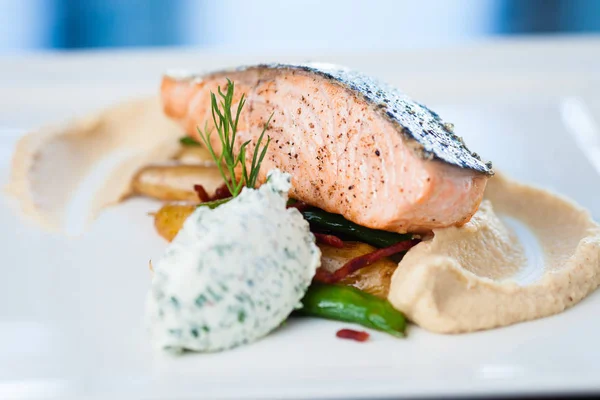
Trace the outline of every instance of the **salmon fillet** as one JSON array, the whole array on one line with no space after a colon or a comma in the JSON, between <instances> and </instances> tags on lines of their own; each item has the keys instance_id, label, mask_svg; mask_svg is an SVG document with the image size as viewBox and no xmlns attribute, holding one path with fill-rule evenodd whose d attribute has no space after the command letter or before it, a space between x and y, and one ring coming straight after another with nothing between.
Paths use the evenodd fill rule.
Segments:
<instances>
[{"instance_id":1,"label":"salmon fillet","mask_svg":"<svg viewBox=\"0 0 600 400\"><path fill-rule=\"evenodd\" d=\"M397 232L424 232L436 228L461 225L467 222L476 211L481 201L487 180L493 173L490 163L485 163L465 146L461 138L455 135L451 124L445 124L436 113L410 99L399 91L362 74L340 67L319 64L293 65L274 64L248 67L203 75L166 75L162 80L161 94L165 113L180 123L189 135L199 139L197 128L212 127L210 92L227 86L226 77L235 82L237 101L243 92L247 101L238 126L237 145L251 139L248 151L253 152L255 143L269 117L274 113L267 132L272 140L259 174L259 183L264 182L267 172L274 167L292 174L291 197L344 217L366 227ZM212 145L221 151L217 135L212 135Z\"/></svg>"}]
</instances>

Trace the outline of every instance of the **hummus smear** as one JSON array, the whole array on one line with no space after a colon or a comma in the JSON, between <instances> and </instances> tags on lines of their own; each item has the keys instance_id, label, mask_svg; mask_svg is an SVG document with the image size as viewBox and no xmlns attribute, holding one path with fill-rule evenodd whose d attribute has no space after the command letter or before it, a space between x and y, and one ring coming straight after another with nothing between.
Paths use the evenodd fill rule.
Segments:
<instances>
[{"instance_id":1,"label":"hummus smear","mask_svg":"<svg viewBox=\"0 0 600 400\"><path fill-rule=\"evenodd\" d=\"M388 298L392 305L403 312L418 325L435 332L454 333L486 329L538 318L560 312L580 301L600 285L600 229L587 212L568 200L551 193L497 176L489 180L482 205L471 221L463 226L433 230L434 235L408 251L393 274ZM92 189L86 219L93 218L102 208L118 202L129 194L132 175L142 166L170 159L179 149L177 138L179 128L165 118L156 98L118 106L63 127L46 129L25 136L16 147L9 190L20 202L22 209L47 227L63 228L75 192L88 175L94 172L98 163L105 163L106 170L100 183Z\"/></svg>"},{"instance_id":2,"label":"hummus smear","mask_svg":"<svg viewBox=\"0 0 600 400\"><path fill-rule=\"evenodd\" d=\"M453 227L435 230L433 238L422 242L408 251L393 275L388 298L391 303L419 325L431 331L446 333L459 333L502 326L555 314L577 303L600 285L600 226L593 222L588 212L569 201L550 192L517 183L501 176L496 176L488 182L485 194L486 199L472 219L462 227Z\"/></svg>"},{"instance_id":3,"label":"hummus smear","mask_svg":"<svg viewBox=\"0 0 600 400\"><path fill-rule=\"evenodd\" d=\"M10 180L6 191L18 198L21 209L27 216L50 230L67 231L66 223L70 218L68 214L74 208L82 208L83 214L75 216L84 225L94 219L101 210L124 199L131 192L131 180L140 168L149 164L168 161L180 150L178 140L179 128L164 116L158 98L153 97L128 102L71 122L61 126L49 126L24 136L17 144L13 156ZM79 200L81 189L87 193L85 204L73 204Z\"/></svg>"}]
</instances>

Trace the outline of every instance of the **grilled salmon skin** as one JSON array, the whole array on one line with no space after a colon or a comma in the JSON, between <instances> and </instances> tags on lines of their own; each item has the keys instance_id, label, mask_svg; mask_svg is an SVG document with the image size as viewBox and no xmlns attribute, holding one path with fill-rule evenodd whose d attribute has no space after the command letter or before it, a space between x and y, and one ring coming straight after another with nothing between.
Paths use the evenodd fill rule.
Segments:
<instances>
[{"instance_id":1,"label":"grilled salmon skin","mask_svg":"<svg viewBox=\"0 0 600 400\"><path fill-rule=\"evenodd\" d=\"M454 134L452 125L444 123L437 114L393 88L355 71L327 64L312 64L296 65L271 64L246 67L203 75L166 75L162 82L161 93L165 114L181 123L188 135L199 138L197 128L212 127L210 92L227 86L227 77L236 85L236 103L243 92L248 99L238 125L237 146L250 139L249 154L269 117L273 114L267 133L272 139L259 175L259 182L264 182L267 172L275 167L293 175L290 196L370 228L399 232L423 232L436 228L461 225L467 222L479 207L488 178L493 174L491 164L482 162L479 156L468 149L460 138ZM211 135L212 145L220 149L218 135Z\"/></svg>"}]
</instances>

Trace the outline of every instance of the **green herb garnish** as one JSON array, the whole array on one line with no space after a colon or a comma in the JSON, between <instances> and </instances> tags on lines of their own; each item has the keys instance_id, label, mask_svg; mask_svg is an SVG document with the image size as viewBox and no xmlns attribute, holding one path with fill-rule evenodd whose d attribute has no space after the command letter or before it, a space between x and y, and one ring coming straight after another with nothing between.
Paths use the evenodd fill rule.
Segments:
<instances>
[{"instance_id":1,"label":"green herb garnish","mask_svg":"<svg viewBox=\"0 0 600 400\"><path fill-rule=\"evenodd\" d=\"M180 138L180 144L184 146L200 146L201 144L199 142L192 138L188 136L183 136L185 137Z\"/></svg>"},{"instance_id":2,"label":"green herb garnish","mask_svg":"<svg viewBox=\"0 0 600 400\"><path fill-rule=\"evenodd\" d=\"M271 138L267 135L267 141L261 151L261 146L263 138L273 114L268 119L257 141L252 158L249 172L246 166L246 148L251 141L247 141L242 144L238 154L234 155L234 149L239 117L246 101L244 93L241 97L234 117L231 111L234 95L234 83L227 78L226 94L222 92L220 87L218 87L219 102L217 96L211 92L211 107L213 122L221 143L221 155L217 156L210 142L212 131L208 129L208 122L203 131L198 127L198 132L216 164L232 196L236 197L244 186L254 188L256 183L261 164L266 154ZM241 163L242 175L238 180L235 174L235 170Z\"/></svg>"}]
</instances>

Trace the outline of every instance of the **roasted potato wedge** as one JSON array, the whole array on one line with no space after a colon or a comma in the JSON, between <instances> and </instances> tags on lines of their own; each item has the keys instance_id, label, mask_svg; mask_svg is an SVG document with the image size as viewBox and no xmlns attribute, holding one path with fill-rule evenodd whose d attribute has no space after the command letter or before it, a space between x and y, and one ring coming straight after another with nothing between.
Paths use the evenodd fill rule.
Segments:
<instances>
[{"instance_id":1,"label":"roasted potato wedge","mask_svg":"<svg viewBox=\"0 0 600 400\"><path fill-rule=\"evenodd\" d=\"M216 164L213 159L209 151L203 146L182 146L180 150L175 157L176 160L183 164L188 165L195 165L207 167L216 167Z\"/></svg>"},{"instance_id":2,"label":"roasted potato wedge","mask_svg":"<svg viewBox=\"0 0 600 400\"><path fill-rule=\"evenodd\" d=\"M341 284L352 286L381 298L387 299L392 274L397 267L397 263L388 258L383 258L373 264L357 271L340 281ZM378 249L368 244L357 242L344 242L344 248L337 248L329 245L317 243L322 252L321 267L330 272L334 272L350 260L359 256L370 253Z\"/></svg>"},{"instance_id":3,"label":"roasted potato wedge","mask_svg":"<svg viewBox=\"0 0 600 400\"><path fill-rule=\"evenodd\" d=\"M215 189L223 184L223 179L219 171L216 167L208 167L185 165L176 165L172 166L149 166L142 169L137 173L132 182L132 189L135 194L143 195L166 201L182 201L199 202L198 196L194 189L194 184L201 184L209 194L214 193Z\"/></svg>"},{"instance_id":4,"label":"roasted potato wedge","mask_svg":"<svg viewBox=\"0 0 600 400\"><path fill-rule=\"evenodd\" d=\"M154 216L154 221L155 227L160 236L169 241L173 239L182 227L184 222L192 213L196 207L195 205L172 204L166 204L158 210L158 211Z\"/></svg>"}]
</instances>

